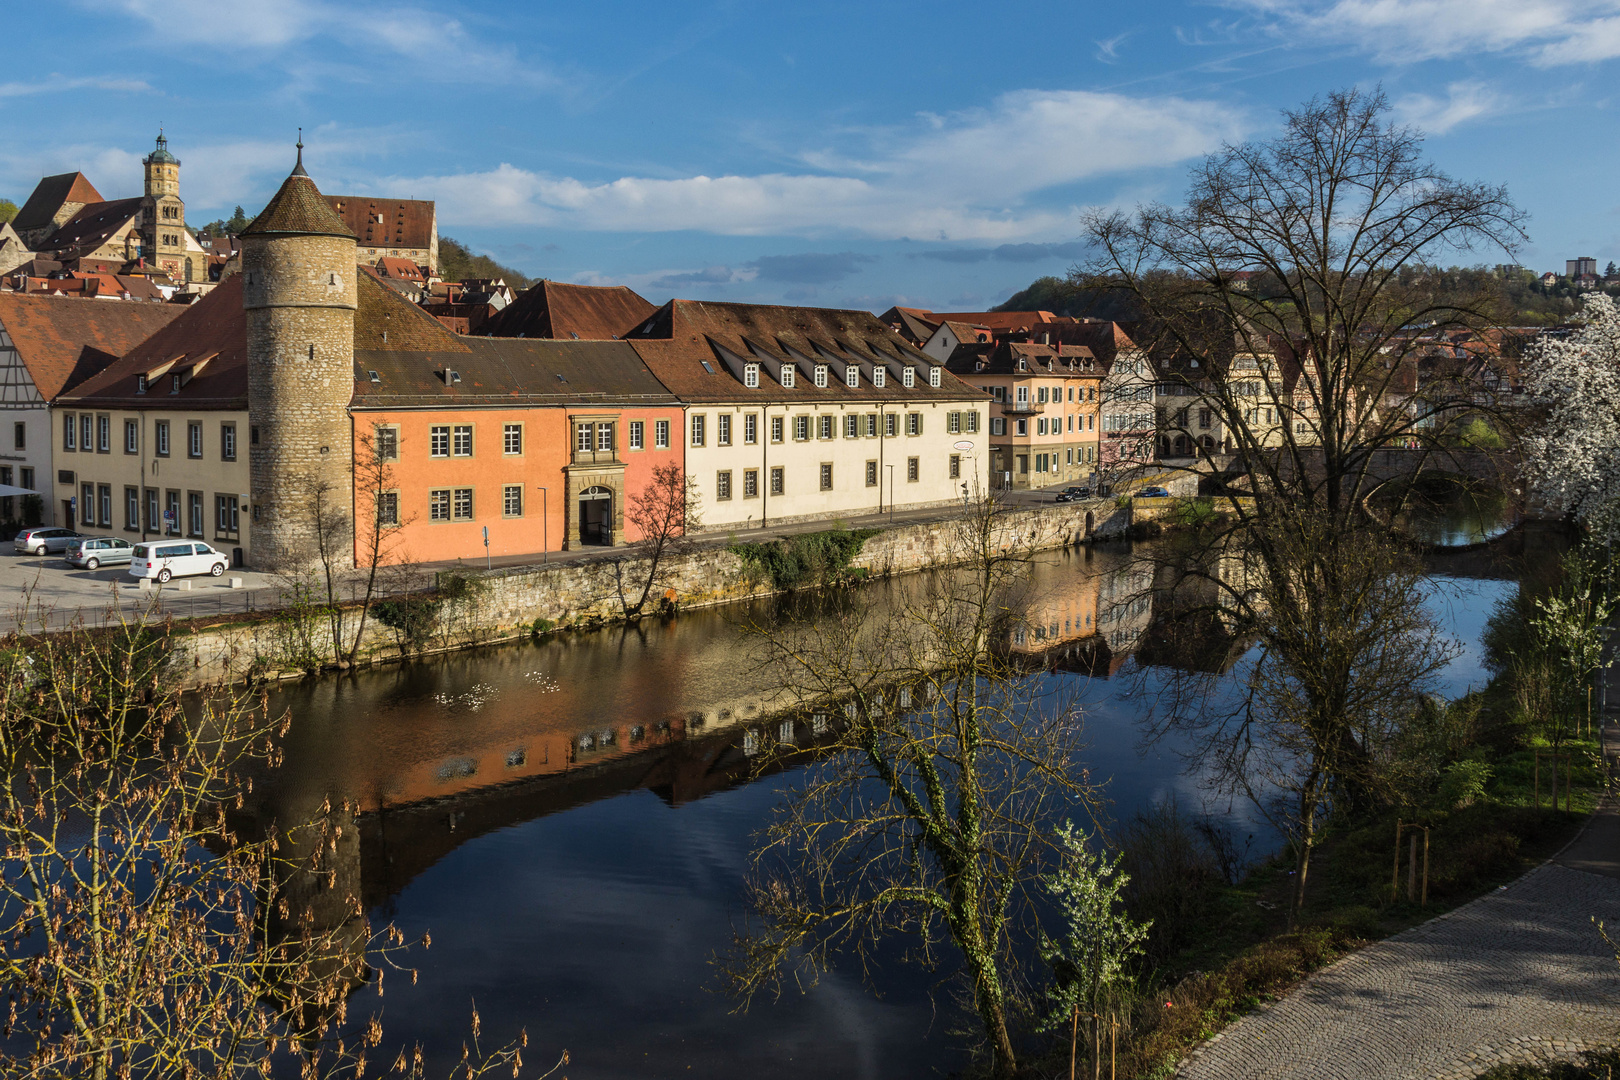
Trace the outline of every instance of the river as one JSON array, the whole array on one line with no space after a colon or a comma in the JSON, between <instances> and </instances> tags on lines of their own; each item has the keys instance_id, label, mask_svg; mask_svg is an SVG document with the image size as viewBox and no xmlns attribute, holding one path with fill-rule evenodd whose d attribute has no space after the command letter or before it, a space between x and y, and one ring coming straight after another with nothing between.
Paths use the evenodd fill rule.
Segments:
<instances>
[{"instance_id":1,"label":"river","mask_svg":"<svg viewBox=\"0 0 1620 1080\"><path fill-rule=\"evenodd\" d=\"M574 1080L616 1077L902 1077L940 1075L964 1063L944 999L936 1010L928 975L897 963L880 963L870 987L855 970L836 969L811 988L756 1002L745 1015L718 992L713 962L743 915L740 892L753 834L796 773L752 777L750 752L772 701L745 658L734 609L697 612L632 630L612 628L291 686L275 695L273 707L293 710L284 766L258 788L260 812L287 820L313 815L328 796L358 803L358 842L346 853L347 870L374 922L394 921L408 938L432 931L432 949L417 952L420 980L387 979L385 1045L421 1040L446 1070L458 1054L475 1001L487 1041L504 1041L526 1027L533 1062L569 1048ZM1116 818L1171 794L1196 809L1201 792L1171 745L1143 748L1131 653L1111 647L1130 640L1153 618L1150 602L1109 610L1109 590L1126 594L1134 570L1128 547L1045 553L1036 562L1027 631L1008 645L1049 659L1053 685L1083 700L1091 775L1106 777ZM1476 644L1492 603L1515 585L1515 534L1487 548L1436 558L1429 604L1466 647L1446 675L1453 693L1485 681ZM1238 829L1253 828L1240 806L1231 810Z\"/></svg>"}]
</instances>

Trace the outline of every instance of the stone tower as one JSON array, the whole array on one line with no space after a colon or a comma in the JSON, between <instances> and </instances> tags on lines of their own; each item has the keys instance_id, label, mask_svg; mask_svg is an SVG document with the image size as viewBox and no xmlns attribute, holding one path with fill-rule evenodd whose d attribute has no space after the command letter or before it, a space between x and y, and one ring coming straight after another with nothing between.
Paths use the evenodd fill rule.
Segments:
<instances>
[{"instance_id":1,"label":"stone tower","mask_svg":"<svg viewBox=\"0 0 1620 1080\"><path fill-rule=\"evenodd\" d=\"M165 271L176 280L185 281L201 277L203 268L193 263L188 274L184 204L179 195L179 175L180 161L169 152L166 138L160 131L154 151L143 159L145 183L141 222L142 252L149 266Z\"/></svg>"},{"instance_id":2,"label":"stone tower","mask_svg":"<svg viewBox=\"0 0 1620 1080\"><path fill-rule=\"evenodd\" d=\"M352 509L352 438L348 410L354 386L353 341L356 300L356 239L319 192L302 166L300 140L297 165L262 212L241 234L243 294L247 331L251 554L255 566L270 567L304 561L314 557L317 533L316 495L322 493L328 526ZM328 546L338 551L343 565L353 564L353 540L340 537Z\"/></svg>"}]
</instances>

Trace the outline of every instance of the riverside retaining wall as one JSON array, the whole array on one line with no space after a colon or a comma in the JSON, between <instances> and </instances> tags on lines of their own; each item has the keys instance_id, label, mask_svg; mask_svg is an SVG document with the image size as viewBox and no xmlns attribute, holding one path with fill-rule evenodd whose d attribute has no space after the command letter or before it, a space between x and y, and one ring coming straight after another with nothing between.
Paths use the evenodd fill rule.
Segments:
<instances>
[{"instance_id":1,"label":"riverside retaining wall","mask_svg":"<svg viewBox=\"0 0 1620 1080\"><path fill-rule=\"evenodd\" d=\"M558 625L588 625L621 617L618 575L633 583L643 565L622 550L596 558L468 574L475 584L463 598L442 600L430 630L407 649L400 633L378 620L375 604L363 632L356 663L367 664L523 638L539 619ZM185 682L198 686L251 677L283 677L301 674L296 657L307 650L300 637L329 654L331 633L324 615L300 617L281 611L250 622L182 628L175 636L176 664L188 673ZM1003 512L996 520L1003 546L1034 551L1062 548L1091 540L1124 539L1131 525L1131 510L1107 498ZM777 590L728 547L703 547L667 561L649 609L666 597L679 608L699 608L765 597ZM951 519L896 526L868 539L851 565L874 576L905 574L949 565L960 560L958 521ZM345 639L352 638L360 622L358 609L343 612Z\"/></svg>"}]
</instances>

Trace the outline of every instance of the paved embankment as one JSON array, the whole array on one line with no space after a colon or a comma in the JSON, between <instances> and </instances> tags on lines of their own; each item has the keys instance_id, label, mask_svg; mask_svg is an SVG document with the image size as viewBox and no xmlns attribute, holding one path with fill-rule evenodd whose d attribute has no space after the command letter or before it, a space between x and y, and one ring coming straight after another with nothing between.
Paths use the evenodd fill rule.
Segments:
<instances>
[{"instance_id":1,"label":"paved embankment","mask_svg":"<svg viewBox=\"0 0 1620 1080\"><path fill-rule=\"evenodd\" d=\"M1398 1080L1451 1080L1477 1076L1494 1064L1573 1057L1581 1050L1620 1043L1620 966L1591 921L1594 916L1620 930L1620 814L1612 804L1595 815L1581 835L1557 857L1514 882L1445 915L1362 950L1316 974L1279 1002L1236 1022L1185 1060L1176 1075L1183 1080ZM1605 732L1605 751L1611 748L1612 729Z\"/></svg>"}]
</instances>

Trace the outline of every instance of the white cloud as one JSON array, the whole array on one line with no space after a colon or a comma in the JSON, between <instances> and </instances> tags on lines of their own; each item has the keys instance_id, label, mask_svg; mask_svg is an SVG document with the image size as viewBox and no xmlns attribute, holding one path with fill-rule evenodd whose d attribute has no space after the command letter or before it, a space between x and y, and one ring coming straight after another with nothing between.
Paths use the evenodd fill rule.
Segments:
<instances>
[{"instance_id":1,"label":"white cloud","mask_svg":"<svg viewBox=\"0 0 1620 1080\"><path fill-rule=\"evenodd\" d=\"M218 50L281 53L293 47L329 38L349 50L400 57L419 64L409 70L411 81L444 77L459 82L493 82L542 86L554 83L552 75L524 63L515 48L478 41L459 20L445 16L443 8L326 0L285 0L242 2L231 0L116 0L125 13L160 32L166 45L186 44ZM386 62L381 67L397 76L402 69ZM368 70L356 64L352 72Z\"/></svg>"},{"instance_id":2,"label":"white cloud","mask_svg":"<svg viewBox=\"0 0 1620 1080\"><path fill-rule=\"evenodd\" d=\"M1442 135L1459 125L1500 111L1509 106L1510 100L1480 82L1456 82L1449 85L1444 99L1425 94L1408 95L1395 102L1395 113L1400 120L1429 134Z\"/></svg>"},{"instance_id":3,"label":"white cloud","mask_svg":"<svg viewBox=\"0 0 1620 1080\"><path fill-rule=\"evenodd\" d=\"M1406 63L1482 52L1519 54L1540 66L1599 61L1620 56L1620 0L1327 0L1235 0L1235 6L1245 7L1274 22L1276 30L1290 37L1352 43L1387 63Z\"/></svg>"},{"instance_id":4,"label":"white cloud","mask_svg":"<svg viewBox=\"0 0 1620 1080\"><path fill-rule=\"evenodd\" d=\"M441 201L440 219L453 225L527 225L614 231L693 230L733 235L850 234L872 237L1010 241L1074 229L1074 207L1031 206L1030 196L1096 177L1173 164L1205 153L1243 132L1243 118L1227 106L1177 98L1136 99L1114 94L1067 91L1021 91L1003 95L989 108L921 118L913 129L870 136L866 153L806 152L807 171L665 179L631 176L601 181L552 176L504 164L487 171L384 181L378 187L423 192Z\"/></svg>"}]
</instances>

